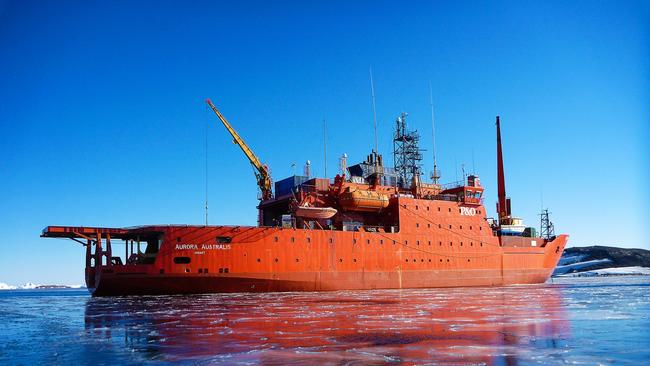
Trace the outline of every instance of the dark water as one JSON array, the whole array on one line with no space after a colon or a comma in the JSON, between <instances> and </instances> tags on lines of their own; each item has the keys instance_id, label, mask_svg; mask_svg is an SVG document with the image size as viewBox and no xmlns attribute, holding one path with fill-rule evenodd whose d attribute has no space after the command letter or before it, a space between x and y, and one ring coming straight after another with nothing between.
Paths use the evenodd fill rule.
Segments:
<instances>
[{"instance_id":1,"label":"dark water","mask_svg":"<svg viewBox=\"0 0 650 366\"><path fill-rule=\"evenodd\" d=\"M0 292L0 364L129 364L179 362L189 364L415 364L487 364L502 365L525 364L650 364L650 277L619 277L594 279L568 279L553 284L488 288L354 291L319 293L233 294L107 298L92 298L83 290L25 290Z\"/></svg>"}]
</instances>

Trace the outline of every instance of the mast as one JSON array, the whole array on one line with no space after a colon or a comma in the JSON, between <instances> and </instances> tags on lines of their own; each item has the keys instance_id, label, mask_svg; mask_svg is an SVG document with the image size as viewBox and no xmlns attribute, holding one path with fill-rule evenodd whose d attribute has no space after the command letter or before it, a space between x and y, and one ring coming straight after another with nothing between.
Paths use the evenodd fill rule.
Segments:
<instances>
[{"instance_id":1,"label":"mast","mask_svg":"<svg viewBox=\"0 0 650 366\"><path fill-rule=\"evenodd\" d=\"M502 152L502 146L500 128L500 119L498 115L496 118L497 140L497 165L498 187L498 196L497 211L500 223L504 217L505 218L511 215L510 204L510 200L506 196L505 180L503 159Z\"/></svg>"},{"instance_id":2,"label":"mast","mask_svg":"<svg viewBox=\"0 0 650 366\"><path fill-rule=\"evenodd\" d=\"M324 175L326 179L327 177L327 150L326 146L327 140L327 136L326 121L327 120L323 119L323 138L324 158Z\"/></svg>"},{"instance_id":3,"label":"mast","mask_svg":"<svg viewBox=\"0 0 650 366\"><path fill-rule=\"evenodd\" d=\"M372 73L372 69L370 67L370 78L371 90L372 104L373 110L374 132L374 141L375 147L374 151L378 153L378 143L377 126L377 122L376 105L375 100L374 85Z\"/></svg>"},{"instance_id":4,"label":"mast","mask_svg":"<svg viewBox=\"0 0 650 366\"><path fill-rule=\"evenodd\" d=\"M436 151L435 128L434 109L433 104L432 91L431 82L429 82L430 100L431 115L432 123L432 130L433 152L433 172L431 173L431 177L434 184L438 184L439 178L440 178L440 174L437 168Z\"/></svg>"}]
</instances>

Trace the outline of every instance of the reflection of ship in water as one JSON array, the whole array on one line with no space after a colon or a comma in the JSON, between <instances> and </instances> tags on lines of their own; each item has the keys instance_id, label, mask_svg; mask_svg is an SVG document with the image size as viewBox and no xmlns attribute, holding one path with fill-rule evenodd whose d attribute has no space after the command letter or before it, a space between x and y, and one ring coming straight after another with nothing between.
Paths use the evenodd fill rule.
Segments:
<instances>
[{"instance_id":1,"label":"reflection of ship in water","mask_svg":"<svg viewBox=\"0 0 650 366\"><path fill-rule=\"evenodd\" d=\"M570 336L566 311L562 304L561 289L541 286L524 287L364 291L360 292L252 294L223 294L179 297L93 298L86 304L85 321L88 336L119 348L129 347L143 360L186 360L220 362L250 362L267 364L312 363L336 364L350 362L367 364L391 362L419 363L429 361L459 363L514 364L548 356L561 357L562 340Z\"/></svg>"}]
</instances>

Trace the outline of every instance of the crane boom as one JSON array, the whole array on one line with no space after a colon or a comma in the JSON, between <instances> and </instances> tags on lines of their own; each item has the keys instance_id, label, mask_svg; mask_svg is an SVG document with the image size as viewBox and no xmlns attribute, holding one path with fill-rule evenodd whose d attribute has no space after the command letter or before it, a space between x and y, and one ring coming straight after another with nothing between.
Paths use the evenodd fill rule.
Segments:
<instances>
[{"instance_id":1,"label":"crane boom","mask_svg":"<svg viewBox=\"0 0 650 366\"><path fill-rule=\"evenodd\" d=\"M263 200L267 200L273 197L272 192L272 186L271 177L267 166L263 164L234 129L226 119L214 105L210 99L206 99L206 102L217 116L233 138L233 142L239 146L249 160L255 171L255 175L257 179L257 183L261 191Z\"/></svg>"}]
</instances>

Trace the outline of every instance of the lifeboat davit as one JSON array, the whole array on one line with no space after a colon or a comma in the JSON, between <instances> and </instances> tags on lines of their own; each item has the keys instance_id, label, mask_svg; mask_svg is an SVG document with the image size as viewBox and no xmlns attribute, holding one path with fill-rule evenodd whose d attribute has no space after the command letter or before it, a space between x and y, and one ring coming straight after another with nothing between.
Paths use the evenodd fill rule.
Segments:
<instances>
[{"instance_id":1,"label":"lifeboat davit","mask_svg":"<svg viewBox=\"0 0 650 366\"><path fill-rule=\"evenodd\" d=\"M354 211L377 212L389 206L389 199L387 195L373 191L357 190L355 191L342 193L339 197L339 203L345 210Z\"/></svg>"},{"instance_id":2,"label":"lifeboat davit","mask_svg":"<svg viewBox=\"0 0 650 366\"><path fill-rule=\"evenodd\" d=\"M295 212L295 216L304 218L317 219L328 219L334 216L337 212L337 210L331 207L319 207L303 206L299 206Z\"/></svg>"}]
</instances>

